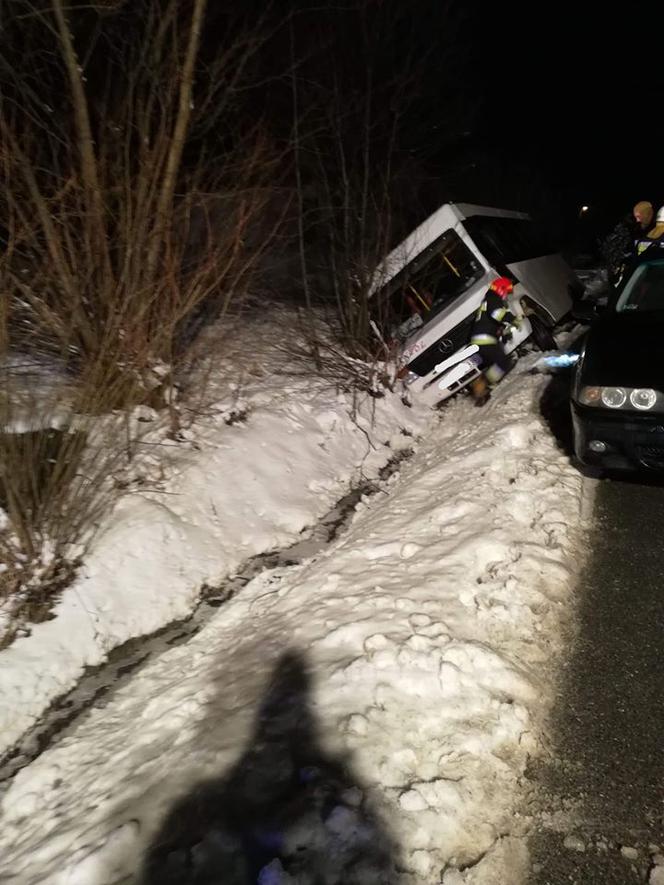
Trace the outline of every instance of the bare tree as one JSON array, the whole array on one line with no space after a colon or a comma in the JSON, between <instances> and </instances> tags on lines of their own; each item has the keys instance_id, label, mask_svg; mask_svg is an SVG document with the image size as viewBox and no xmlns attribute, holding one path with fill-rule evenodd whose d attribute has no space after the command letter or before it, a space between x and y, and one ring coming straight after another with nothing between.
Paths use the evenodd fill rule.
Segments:
<instances>
[{"instance_id":1,"label":"bare tree","mask_svg":"<svg viewBox=\"0 0 664 885\"><path fill-rule=\"evenodd\" d=\"M218 317L243 298L262 253L274 232L261 222L274 177L276 159L271 140L260 120L243 123L233 104L267 32L266 21L227 20L213 47L201 45L208 0L159 0L65 5L63 0L6 0L2 13L6 43L0 56L0 212L3 249L0 255L0 358L8 366L12 352L56 362L67 384L72 414L90 417L143 403L170 407L174 431L179 421L171 393L174 376L189 360L204 317ZM52 432L26 438L0 431L0 494L22 552L35 557L45 536L61 548L84 532L109 486L105 478L129 448L109 445L90 460L84 433L65 433L54 448ZM53 424L62 394L55 391L33 404L45 429ZM6 383L0 413L5 430L19 411L12 383Z\"/></svg>"},{"instance_id":2,"label":"bare tree","mask_svg":"<svg viewBox=\"0 0 664 885\"><path fill-rule=\"evenodd\" d=\"M371 293L375 270L404 226L395 185L399 166L403 164L404 131L413 128L413 110L426 59L405 41L403 48L396 43L401 13L393 4L385 7L360 0L339 13L344 19L343 34L348 46L339 47L330 36L336 32L324 15L306 28L306 46L316 58L313 72L309 72L306 58L298 64L298 55L305 52L293 40L291 76L295 183L300 208L298 237L306 308L305 330L313 356L339 384L344 375L349 385L357 383L375 393L390 380L386 365L394 355L380 332L382 304L372 302ZM311 308L314 302L332 307L323 328ZM328 65L320 63L320 55L328 57ZM394 64L392 56L398 50L398 64Z\"/></svg>"}]
</instances>

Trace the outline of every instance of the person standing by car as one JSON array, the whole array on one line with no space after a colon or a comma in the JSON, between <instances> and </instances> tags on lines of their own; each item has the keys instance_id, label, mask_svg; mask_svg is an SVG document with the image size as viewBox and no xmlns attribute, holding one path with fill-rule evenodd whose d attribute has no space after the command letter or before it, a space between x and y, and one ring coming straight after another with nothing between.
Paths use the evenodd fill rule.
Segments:
<instances>
[{"instance_id":1,"label":"person standing by car","mask_svg":"<svg viewBox=\"0 0 664 885\"><path fill-rule=\"evenodd\" d=\"M636 246L636 253L637 257L641 257L647 252L650 257L657 251L664 250L664 207L661 207L657 213L655 226L644 236L639 239ZM663 251L659 254L664 254Z\"/></svg>"},{"instance_id":2,"label":"person standing by car","mask_svg":"<svg viewBox=\"0 0 664 885\"><path fill-rule=\"evenodd\" d=\"M647 234L652 227L654 213L652 203L645 201L640 201L634 207L631 214L620 221L604 241L601 247L601 252L607 267L609 281L614 287L618 285L623 274L625 265L636 255L639 243Z\"/></svg>"},{"instance_id":3,"label":"person standing by car","mask_svg":"<svg viewBox=\"0 0 664 885\"><path fill-rule=\"evenodd\" d=\"M501 333L504 327L511 325L518 328L521 324L521 319L513 314L506 305L506 299L513 290L513 283L511 279L503 276L496 279L491 283L483 301L477 312L472 330L470 343L477 346L482 360L483 373L471 383L471 391L476 405L481 406L489 399L491 389L501 380L512 366L501 341Z\"/></svg>"}]
</instances>

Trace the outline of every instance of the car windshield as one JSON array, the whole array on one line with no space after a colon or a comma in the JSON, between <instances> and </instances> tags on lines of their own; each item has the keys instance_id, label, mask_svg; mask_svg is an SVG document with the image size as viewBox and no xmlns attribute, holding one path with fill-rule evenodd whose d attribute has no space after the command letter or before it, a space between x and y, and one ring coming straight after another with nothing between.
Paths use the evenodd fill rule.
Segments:
<instances>
[{"instance_id":1,"label":"car windshield","mask_svg":"<svg viewBox=\"0 0 664 885\"><path fill-rule=\"evenodd\" d=\"M658 260L642 264L636 268L626 283L616 305L616 312L631 312L664 311L664 260Z\"/></svg>"},{"instance_id":2,"label":"car windshield","mask_svg":"<svg viewBox=\"0 0 664 885\"><path fill-rule=\"evenodd\" d=\"M400 340L405 339L414 329L425 324L437 313L469 289L484 273L481 263L453 230L448 230L433 246L412 262L396 282L389 297L387 323L390 334Z\"/></svg>"}]
</instances>

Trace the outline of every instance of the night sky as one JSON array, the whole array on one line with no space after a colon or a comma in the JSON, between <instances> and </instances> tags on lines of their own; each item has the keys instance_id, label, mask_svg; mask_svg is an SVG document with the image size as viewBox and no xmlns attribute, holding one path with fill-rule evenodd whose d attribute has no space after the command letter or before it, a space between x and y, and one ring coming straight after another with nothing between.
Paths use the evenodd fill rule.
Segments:
<instances>
[{"instance_id":1,"label":"night sky","mask_svg":"<svg viewBox=\"0 0 664 885\"><path fill-rule=\"evenodd\" d=\"M484 76L479 76L477 86L482 91L485 111L480 129L488 136L505 125L513 142L512 153L536 166L553 187L560 189L569 218L574 206L588 203L595 211L599 226L625 212L639 199L649 199L657 206L664 204L664 6L657 2L599 4L580 1L576 3L493 3L475 11L475 23L481 38Z\"/></svg>"},{"instance_id":2,"label":"night sky","mask_svg":"<svg viewBox=\"0 0 664 885\"><path fill-rule=\"evenodd\" d=\"M411 184L416 187L421 163L427 164L427 177L420 183L422 215L445 199L491 202L561 219L565 238L574 239L582 227L585 240L595 242L640 200L648 199L657 207L664 204L664 4L659 0L642 0L617 6L583 0L556 2L485 2L474 0L377 0L369 7L398 10L403 20L395 26L390 41L397 71L400 59L408 55L421 59L424 74L415 103L407 120L414 166ZM339 17L340 47L354 24ZM579 208L586 203L592 209L579 223Z\"/></svg>"},{"instance_id":3,"label":"night sky","mask_svg":"<svg viewBox=\"0 0 664 885\"><path fill-rule=\"evenodd\" d=\"M637 0L612 6L607 2L486 2L474 0L291 0L268 4L263 0L210 0L202 50L204 59L222 46L227 22L237 15L251 29L266 15L272 33L258 59L252 80L269 85L243 93L243 113L253 121L263 115L274 139L285 143L293 130L291 72L295 58L300 92L301 132L311 125L332 87L341 81L344 106L361 108L356 121L349 116L350 141L362 125L361 104L354 92L361 91L366 57L374 53L373 113L388 120L397 88L416 70L399 133L399 171L402 200L404 225L417 221L446 199L481 201L558 217L568 238L578 232L578 211L583 203L592 207L582 223L590 234L603 233L639 200L650 199L657 207L664 204L664 8L663 0ZM2 48L10 68L20 62L20 49L10 42ZM132 5L118 4L118 10L128 13ZM374 131L388 131L384 119ZM57 105L58 95L47 95L49 102Z\"/></svg>"}]
</instances>

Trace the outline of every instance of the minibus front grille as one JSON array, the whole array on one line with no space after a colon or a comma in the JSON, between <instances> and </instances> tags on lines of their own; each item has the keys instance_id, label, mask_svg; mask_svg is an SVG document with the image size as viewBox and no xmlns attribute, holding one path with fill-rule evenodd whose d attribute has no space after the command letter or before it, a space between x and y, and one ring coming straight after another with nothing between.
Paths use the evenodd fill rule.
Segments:
<instances>
[{"instance_id":1,"label":"minibus front grille","mask_svg":"<svg viewBox=\"0 0 664 885\"><path fill-rule=\"evenodd\" d=\"M437 341L416 357L407 365L408 370L421 377L425 377L439 364L469 343L475 318L474 312L452 329L444 333Z\"/></svg>"}]
</instances>

